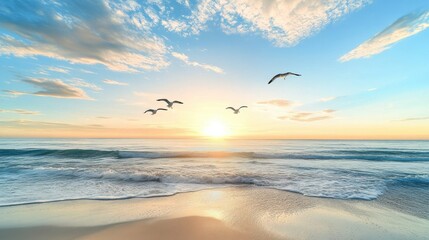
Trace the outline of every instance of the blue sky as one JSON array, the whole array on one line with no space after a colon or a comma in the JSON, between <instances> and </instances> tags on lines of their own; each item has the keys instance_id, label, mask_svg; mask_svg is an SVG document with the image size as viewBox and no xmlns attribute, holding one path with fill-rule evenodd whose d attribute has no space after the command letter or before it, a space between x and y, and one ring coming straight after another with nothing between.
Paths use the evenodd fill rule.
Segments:
<instances>
[{"instance_id":1,"label":"blue sky","mask_svg":"<svg viewBox=\"0 0 429 240\"><path fill-rule=\"evenodd\" d=\"M429 54L429 1L369 1L365 0L311 1L250 0L228 1L161 1L82 1L4 1L0 3L0 136L47 137L163 137L200 136L211 122L216 121L225 128L231 137L268 138L408 138L412 139L429 138L429 62L427 58ZM164 97L182 100L186 104L153 116L143 115L144 110L164 106L155 99ZM275 74L287 71L299 72L303 76L280 79L267 86L268 80ZM229 106L248 105L237 117L224 109Z\"/></svg>"}]
</instances>

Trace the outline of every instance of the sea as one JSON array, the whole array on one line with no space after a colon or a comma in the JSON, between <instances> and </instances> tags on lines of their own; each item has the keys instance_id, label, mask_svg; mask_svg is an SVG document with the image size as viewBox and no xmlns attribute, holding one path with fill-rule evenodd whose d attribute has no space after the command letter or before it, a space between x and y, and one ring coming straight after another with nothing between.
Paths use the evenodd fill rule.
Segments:
<instances>
[{"instance_id":1,"label":"sea","mask_svg":"<svg viewBox=\"0 0 429 240\"><path fill-rule=\"evenodd\" d=\"M295 192L306 196L328 198L354 200L375 200L384 197L394 203L409 205L415 211L428 211L429 201L429 141L362 141L340 140L232 140L198 139L6 139L0 139L0 206L4 206L75 199L117 199L153 197L212 188L236 186L250 186Z\"/></svg>"}]
</instances>

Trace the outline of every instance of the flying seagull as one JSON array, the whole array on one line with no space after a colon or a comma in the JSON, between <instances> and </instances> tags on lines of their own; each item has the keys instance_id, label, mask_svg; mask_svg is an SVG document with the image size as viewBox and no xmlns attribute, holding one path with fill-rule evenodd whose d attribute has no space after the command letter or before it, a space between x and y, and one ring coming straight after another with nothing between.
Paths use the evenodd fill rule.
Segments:
<instances>
[{"instance_id":1,"label":"flying seagull","mask_svg":"<svg viewBox=\"0 0 429 240\"><path fill-rule=\"evenodd\" d=\"M177 103L178 104L183 104L183 102L177 101L176 100L171 102L167 99L157 99L157 101L163 101L167 103L167 107L171 109L173 108L173 104Z\"/></svg>"},{"instance_id":2,"label":"flying seagull","mask_svg":"<svg viewBox=\"0 0 429 240\"><path fill-rule=\"evenodd\" d=\"M153 114L150 115L154 115L158 112L157 111L161 110L162 111L167 111L167 109L163 108L159 108L157 109L149 109L144 112L145 113L149 112Z\"/></svg>"},{"instance_id":3,"label":"flying seagull","mask_svg":"<svg viewBox=\"0 0 429 240\"><path fill-rule=\"evenodd\" d=\"M234 111L234 114L238 114L239 113L241 108L247 108L247 106L243 106L239 107L238 109L236 109L232 107L228 107L225 109L230 109Z\"/></svg>"},{"instance_id":4,"label":"flying seagull","mask_svg":"<svg viewBox=\"0 0 429 240\"><path fill-rule=\"evenodd\" d=\"M268 84L272 83L275 79L283 77L285 79L288 75L301 76L301 74L299 74L291 72L287 72L285 73L281 73L274 76L268 83Z\"/></svg>"}]
</instances>

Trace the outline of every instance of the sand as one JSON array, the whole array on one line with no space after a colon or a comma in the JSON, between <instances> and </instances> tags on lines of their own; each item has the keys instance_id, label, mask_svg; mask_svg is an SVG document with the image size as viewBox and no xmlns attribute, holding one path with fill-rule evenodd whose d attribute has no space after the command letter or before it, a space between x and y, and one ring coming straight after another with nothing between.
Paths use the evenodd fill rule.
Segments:
<instances>
[{"instance_id":1,"label":"sand","mask_svg":"<svg viewBox=\"0 0 429 240\"><path fill-rule=\"evenodd\" d=\"M231 188L212 189L180 194L172 196L141 199L115 200L75 200L4 207L0 207L0 239L14 240L19 239L46 240L55 239L59 240L66 239L86 240L105 239L149 239L185 239L189 240L200 239L349 239L429 239L429 217L422 217L392 208L380 201L337 200L306 197L301 195L284 191L254 187L235 187Z\"/></svg>"}]
</instances>

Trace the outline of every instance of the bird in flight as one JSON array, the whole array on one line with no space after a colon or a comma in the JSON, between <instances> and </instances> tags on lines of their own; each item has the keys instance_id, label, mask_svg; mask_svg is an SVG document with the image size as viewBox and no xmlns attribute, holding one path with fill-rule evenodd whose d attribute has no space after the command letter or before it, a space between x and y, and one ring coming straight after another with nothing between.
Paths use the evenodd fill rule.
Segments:
<instances>
[{"instance_id":1,"label":"bird in flight","mask_svg":"<svg viewBox=\"0 0 429 240\"><path fill-rule=\"evenodd\" d=\"M239 113L241 108L247 108L247 106L243 106L239 107L238 109L236 109L232 107L228 107L225 109L230 109L234 111L234 114L238 114Z\"/></svg>"},{"instance_id":2,"label":"bird in flight","mask_svg":"<svg viewBox=\"0 0 429 240\"><path fill-rule=\"evenodd\" d=\"M268 83L268 84L272 83L275 79L283 77L285 79L288 75L301 76L301 74L299 74L291 72L288 72L284 73L280 73L274 76Z\"/></svg>"},{"instance_id":3,"label":"bird in flight","mask_svg":"<svg viewBox=\"0 0 429 240\"><path fill-rule=\"evenodd\" d=\"M167 99L157 99L157 101L165 101L163 102L167 103L167 107L171 109L173 108L173 104L183 104L183 102L177 101L176 100L171 102L172 101L170 101Z\"/></svg>"},{"instance_id":4,"label":"bird in flight","mask_svg":"<svg viewBox=\"0 0 429 240\"><path fill-rule=\"evenodd\" d=\"M159 110L163 111L167 111L167 109L163 108L160 108L156 109L149 109L144 112L144 114L148 112L153 113L150 115L154 115L158 112L156 111L161 111Z\"/></svg>"}]
</instances>

